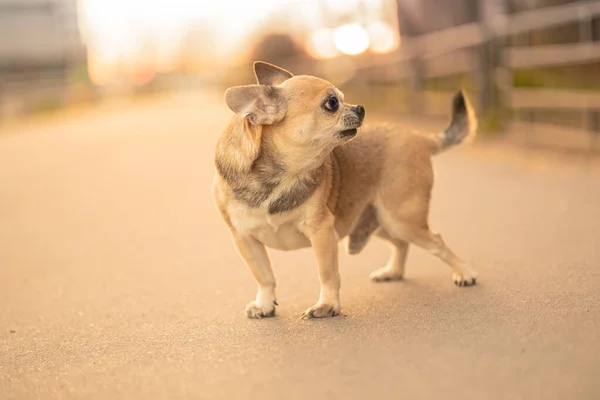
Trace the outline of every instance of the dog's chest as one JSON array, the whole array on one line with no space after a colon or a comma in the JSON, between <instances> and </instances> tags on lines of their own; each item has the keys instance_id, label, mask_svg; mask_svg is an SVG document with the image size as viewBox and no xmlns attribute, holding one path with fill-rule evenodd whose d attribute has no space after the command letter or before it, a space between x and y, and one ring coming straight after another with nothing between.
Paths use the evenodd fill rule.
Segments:
<instances>
[{"instance_id":1,"label":"dog's chest","mask_svg":"<svg viewBox=\"0 0 600 400\"><path fill-rule=\"evenodd\" d=\"M299 228L304 223L302 213L297 209L291 212L278 214L269 214L267 208L251 208L238 203L236 204L231 204L227 209L232 224L238 233L251 236L268 247L279 250L293 250L310 246L310 242Z\"/></svg>"}]
</instances>

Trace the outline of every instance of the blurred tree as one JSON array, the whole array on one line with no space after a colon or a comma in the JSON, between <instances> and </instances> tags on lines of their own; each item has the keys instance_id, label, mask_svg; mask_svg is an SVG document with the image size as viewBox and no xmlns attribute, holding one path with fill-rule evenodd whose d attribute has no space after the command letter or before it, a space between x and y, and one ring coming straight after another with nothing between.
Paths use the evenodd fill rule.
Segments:
<instances>
[{"instance_id":1,"label":"blurred tree","mask_svg":"<svg viewBox=\"0 0 600 400\"><path fill-rule=\"evenodd\" d=\"M478 0L447 0L443 2L436 0L397 0L398 20L402 34L406 36L415 36L428 33L477 20L479 13Z\"/></svg>"},{"instance_id":2,"label":"blurred tree","mask_svg":"<svg viewBox=\"0 0 600 400\"><path fill-rule=\"evenodd\" d=\"M308 59L306 52L296 43L290 35L281 33L273 33L265 36L259 40L252 53L251 58L253 60L260 60L270 62L289 69L294 70L295 63L300 59Z\"/></svg>"}]
</instances>

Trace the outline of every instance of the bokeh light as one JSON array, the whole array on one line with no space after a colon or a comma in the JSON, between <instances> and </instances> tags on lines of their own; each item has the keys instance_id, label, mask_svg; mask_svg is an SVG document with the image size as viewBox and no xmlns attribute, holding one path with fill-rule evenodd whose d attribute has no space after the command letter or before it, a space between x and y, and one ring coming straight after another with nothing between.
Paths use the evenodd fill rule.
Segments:
<instances>
[{"instance_id":1,"label":"bokeh light","mask_svg":"<svg viewBox=\"0 0 600 400\"><path fill-rule=\"evenodd\" d=\"M365 29L357 24L346 24L336 29L334 35L335 46L342 52L349 55L357 55L362 53L369 48L369 37Z\"/></svg>"},{"instance_id":2,"label":"bokeh light","mask_svg":"<svg viewBox=\"0 0 600 400\"><path fill-rule=\"evenodd\" d=\"M374 53L387 53L398 49L400 41L395 14L389 11L395 8L394 0L253 0L225 0L213 2L196 0L79 0L80 29L88 52L88 71L92 82L97 85L109 85L124 78L133 84L143 85L158 75L176 70L183 65L190 70L208 70L218 65L236 63L252 54L253 49L266 36L283 32L302 44L302 50L314 59L325 60L344 55L357 55L367 51Z\"/></svg>"},{"instance_id":3,"label":"bokeh light","mask_svg":"<svg viewBox=\"0 0 600 400\"><path fill-rule=\"evenodd\" d=\"M251 32L258 27L265 16L275 9L294 0L255 0L251 2L244 0L212 1L182 0L128 0L123 2L114 0L79 0L80 28L89 53L91 80L97 84L104 84L124 68L132 80L136 82L140 79L131 75L139 73L139 64L147 64L152 68L158 70L169 70L169 63L176 62L187 24L193 23L210 25L213 32L210 39L216 44L214 58L227 58L234 47L246 39ZM211 21L220 21L213 25Z\"/></svg>"},{"instance_id":4,"label":"bokeh light","mask_svg":"<svg viewBox=\"0 0 600 400\"><path fill-rule=\"evenodd\" d=\"M347 13L355 11L357 8L360 0L326 0L327 6L333 11L341 13Z\"/></svg>"},{"instance_id":5,"label":"bokeh light","mask_svg":"<svg viewBox=\"0 0 600 400\"><path fill-rule=\"evenodd\" d=\"M378 21L371 24L367 27L370 43L370 50L376 53L387 53L397 49L400 43L400 38L397 30L396 30L389 25L380 21Z\"/></svg>"},{"instance_id":6,"label":"bokeh light","mask_svg":"<svg viewBox=\"0 0 600 400\"><path fill-rule=\"evenodd\" d=\"M330 29L317 29L311 36L310 40L308 44L308 50L312 56L318 59L326 59L333 58L339 55L340 52L336 45L334 38L334 30Z\"/></svg>"}]
</instances>

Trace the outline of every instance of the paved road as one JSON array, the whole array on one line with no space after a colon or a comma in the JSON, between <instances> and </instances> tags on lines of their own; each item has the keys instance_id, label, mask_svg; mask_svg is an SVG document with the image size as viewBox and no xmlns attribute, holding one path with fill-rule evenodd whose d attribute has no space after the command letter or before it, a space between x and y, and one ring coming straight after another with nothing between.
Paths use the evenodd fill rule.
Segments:
<instances>
[{"instance_id":1,"label":"paved road","mask_svg":"<svg viewBox=\"0 0 600 400\"><path fill-rule=\"evenodd\" d=\"M253 280L235 253L210 198L213 146L229 115L218 95L185 95L135 106L117 105L65 119L44 120L0 135L0 399L401 399L600 399L600 170L553 163L537 169L519 158L488 156L484 147L457 149L436 159L437 184L434 194L432 224L458 253L478 264L480 285L462 290L452 285L450 269L418 249L411 250L405 282L375 285L367 280L368 273L386 262L387 246L374 240L360 257L341 256L343 317L305 322L298 317L319 296L316 269L311 252L273 253L280 305L276 319L246 320L243 310L256 291Z\"/></svg>"}]
</instances>

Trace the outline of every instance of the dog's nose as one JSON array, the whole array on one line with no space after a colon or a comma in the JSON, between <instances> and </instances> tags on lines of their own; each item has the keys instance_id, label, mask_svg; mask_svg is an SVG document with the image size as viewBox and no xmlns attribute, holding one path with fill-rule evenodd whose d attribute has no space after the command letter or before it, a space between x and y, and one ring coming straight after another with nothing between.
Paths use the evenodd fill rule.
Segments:
<instances>
[{"instance_id":1,"label":"dog's nose","mask_svg":"<svg viewBox=\"0 0 600 400\"><path fill-rule=\"evenodd\" d=\"M356 112L362 122L363 118L364 119L365 114L365 110L363 106L361 105L357 105L356 108Z\"/></svg>"}]
</instances>

